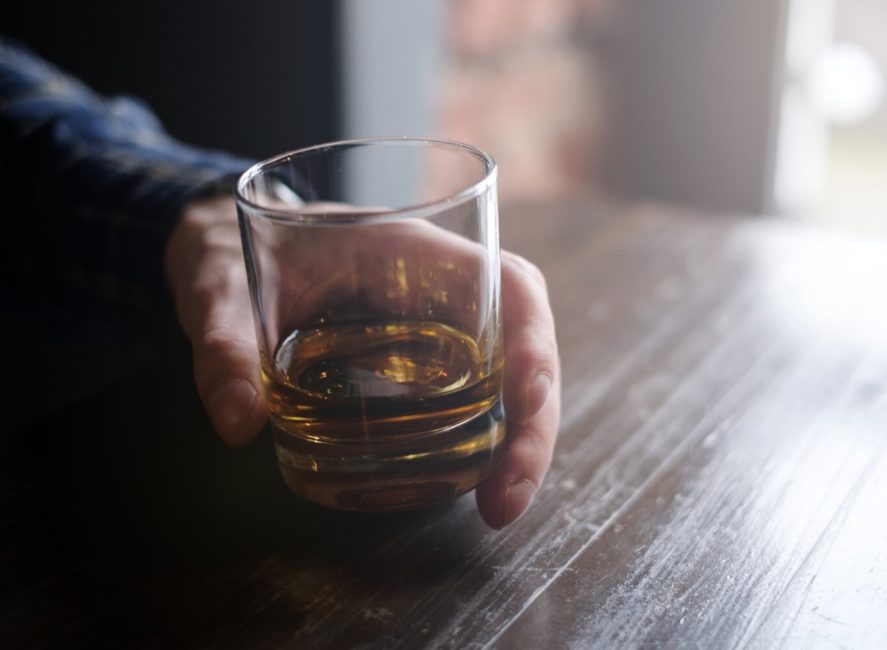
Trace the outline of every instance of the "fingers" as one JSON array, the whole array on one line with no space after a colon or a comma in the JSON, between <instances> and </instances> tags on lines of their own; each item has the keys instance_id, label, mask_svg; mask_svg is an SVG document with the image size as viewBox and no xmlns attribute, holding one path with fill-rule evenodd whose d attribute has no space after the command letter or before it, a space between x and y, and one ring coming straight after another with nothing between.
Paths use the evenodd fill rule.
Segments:
<instances>
[{"instance_id":1,"label":"fingers","mask_svg":"<svg viewBox=\"0 0 887 650\"><path fill-rule=\"evenodd\" d=\"M551 463L560 415L560 381L556 380L549 398L539 412L524 425L515 425L509 421L508 446L502 462L497 471L477 488L476 498L479 511L484 520L491 528L500 529L508 525L520 517L530 505Z\"/></svg>"},{"instance_id":2,"label":"fingers","mask_svg":"<svg viewBox=\"0 0 887 650\"><path fill-rule=\"evenodd\" d=\"M245 444L254 438L266 421L267 413L262 395L259 367L256 357L256 342L251 323L238 312L238 304L221 298L206 314L196 334L192 339L195 378L199 395L218 434L228 444L234 446Z\"/></svg>"},{"instance_id":3,"label":"fingers","mask_svg":"<svg viewBox=\"0 0 887 650\"><path fill-rule=\"evenodd\" d=\"M530 263L514 254L502 252L502 287L506 374L504 392L508 429L508 447L502 463L496 473L479 486L476 495L479 510L486 523L494 528L502 528L520 517L530 504L550 465L558 427L560 408L560 371L554 325L544 279L540 271Z\"/></svg>"},{"instance_id":4,"label":"fingers","mask_svg":"<svg viewBox=\"0 0 887 650\"><path fill-rule=\"evenodd\" d=\"M523 425L540 410L548 399L555 381L558 361L554 322L550 307L544 279L540 271L531 263L512 253L502 252L502 296L506 373L504 385L504 394L506 413L509 421Z\"/></svg>"},{"instance_id":5,"label":"fingers","mask_svg":"<svg viewBox=\"0 0 887 650\"><path fill-rule=\"evenodd\" d=\"M242 445L254 438L267 418L261 387L257 349L252 319L245 271L233 203L229 200L211 200L196 204L185 213L168 244L166 266L182 327L192 343L195 381L201 399L218 434L229 445Z\"/></svg>"}]
</instances>

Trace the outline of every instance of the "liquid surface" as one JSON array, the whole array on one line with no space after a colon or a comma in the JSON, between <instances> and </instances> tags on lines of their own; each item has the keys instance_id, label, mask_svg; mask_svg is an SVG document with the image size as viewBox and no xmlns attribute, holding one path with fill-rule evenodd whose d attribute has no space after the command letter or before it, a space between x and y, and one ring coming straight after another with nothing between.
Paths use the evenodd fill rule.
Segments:
<instances>
[{"instance_id":1,"label":"liquid surface","mask_svg":"<svg viewBox=\"0 0 887 650\"><path fill-rule=\"evenodd\" d=\"M485 355L471 336L442 323L421 321L413 322L359 322L321 326L289 334L274 355L274 367L263 369L281 469L291 488L310 499L338 507L362 510L393 510L427 505L472 489L490 470L505 434L500 400L502 364L499 347Z\"/></svg>"}]
</instances>

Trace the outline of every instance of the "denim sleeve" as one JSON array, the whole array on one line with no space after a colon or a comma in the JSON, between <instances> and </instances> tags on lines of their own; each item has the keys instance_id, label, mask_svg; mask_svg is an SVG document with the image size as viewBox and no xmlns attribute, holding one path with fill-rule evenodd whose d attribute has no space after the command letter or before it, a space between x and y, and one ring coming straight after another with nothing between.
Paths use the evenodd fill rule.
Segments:
<instances>
[{"instance_id":1,"label":"denim sleeve","mask_svg":"<svg viewBox=\"0 0 887 650\"><path fill-rule=\"evenodd\" d=\"M86 324L112 332L127 327L157 309L165 298L162 264L164 244L185 202L195 197L230 191L234 180L252 162L223 153L189 147L171 138L148 108L133 98L104 98L10 39L0 39L0 172L8 253L3 262L5 302L34 308L57 323Z\"/></svg>"}]
</instances>

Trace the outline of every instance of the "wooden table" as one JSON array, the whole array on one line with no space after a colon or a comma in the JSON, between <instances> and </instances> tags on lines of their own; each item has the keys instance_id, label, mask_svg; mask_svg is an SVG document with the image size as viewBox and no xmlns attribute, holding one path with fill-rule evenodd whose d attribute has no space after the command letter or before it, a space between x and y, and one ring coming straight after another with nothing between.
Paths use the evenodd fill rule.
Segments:
<instances>
[{"instance_id":1,"label":"wooden table","mask_svg":"<svg viewBox=\"0 0 887 650\"><path fill-rule=\"evenodd\" d=\"M174 336L163 354L138 373L48 418L7 445L0 474L0 640L3 647L40 647L84 641L98 647L401 648L772 647L887 648L887 244L779 221L687 213L655 206L579 203L503 209L503 244L539 262L550 283L565 371L563 425L552 469L528 515L502 533L485 529L469 496L432 510L389 516L357 516L316 508L289 495L278 476L268 435L243 450L228 450L216 441L196 401L185 342Z\"/></svg>"}]
</instances>

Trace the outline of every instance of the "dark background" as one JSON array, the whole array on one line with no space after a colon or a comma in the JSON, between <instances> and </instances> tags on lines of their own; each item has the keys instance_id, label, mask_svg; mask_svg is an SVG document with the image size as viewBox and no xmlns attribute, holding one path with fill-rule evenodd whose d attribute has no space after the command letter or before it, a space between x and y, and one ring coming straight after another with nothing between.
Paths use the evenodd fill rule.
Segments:
<instances>
[{"instance_id":1,"label":"dark background","mask_svg":"<svg viewBox=\"0 0 887 650\"><path fill-rule=\"evenodd\" d=\"M101 93L134 95L149 103L173 136L199 146L224 149L243 156L262 158L285 150L334 139L339 131L337 11L335 2L294 2L287 0L252 0L248 2L199 2L195 0L95 0L87 2L56 0L17 0L6 6L0 33L22 40L44 57L83 80Z\"/></svg>"}]
</instances>

